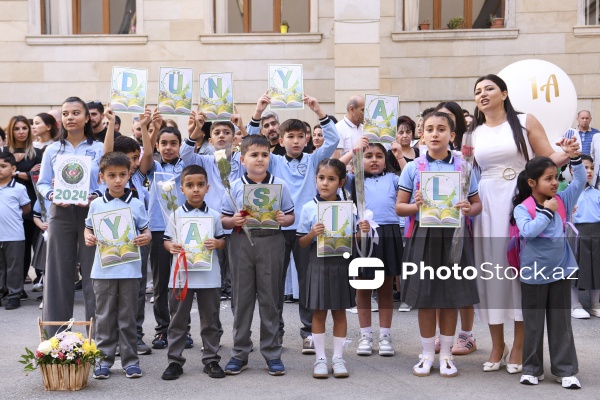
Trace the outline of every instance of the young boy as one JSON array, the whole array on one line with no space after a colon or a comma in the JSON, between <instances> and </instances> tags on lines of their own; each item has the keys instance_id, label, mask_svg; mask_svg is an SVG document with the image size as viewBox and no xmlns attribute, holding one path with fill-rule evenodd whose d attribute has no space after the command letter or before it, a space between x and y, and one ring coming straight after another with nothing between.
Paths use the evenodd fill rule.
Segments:
<instances>
[{"instance_id":1,"label":"young boy","mask_svg":"<svg viewBox=\"0 0 600 400\"><path fill-rule=\"evenodd\" d=\"M23 216L31 211L30 201L25 186L16 182L13 176L16 172L16 161L13 154L5 150L0 150L0 202L2 206L0 214L0 259L0 290L7 298L6 310L12 310L20 307L20 297L24 284L23 267L25 247L25 235L23 225Z\"/></svg>"},{"instance_id":2,"label":"young boy","mask_svg":"<svg viewBox=\"0 0 600 400\"><path fill-rule=\"evenodd\" d=\"M267 363L270 375L284 375L285 368L281 360L282 345L277 340L279 326L278 303L280 283L284 274L284 238L281 230L269 229L249 229L254 245L253 247L243 231L237 232L246 222L246 217L234 210L243 210L244 184L282 184L280 208L275 214L275 218L282 227L287 227L294 223L294 206L288 189L284 181L271 175L267 170L270 156L268 139L260 135L250 135L242 140L240 159L247 172L231 184L231 194L236 203L237 208L233 205L229 196L224 196L222 204L222 222L225 229L240 227L233 231L230 236L229 257L232 274L232 306L234 313L232 357L225 367L225 373L235 375L247 368L248 356L252 349L251 334L251 327L256 299L258 299L260 318L260 350Z\"/></svg>"},{"instance_id":3,"label":"young boy","mask_svg":"<svg viewBox=\"0 0 600 400\"><path fill-rule=\"evenodd\" d=\"M96 333L97 347L104 353L105 358L94 372L93 377L97 379L107 379L110 375L110 368L114 363L116 347L120 343L121 362L128 378L142 377L137 351L136 320L137 308L137 300L141 275L141 259L126 262L110 267L102 267L99 250L96 252L91 274L96 302ZM134 228L141 233L137 235L133 234L132 244L139 247L147 245L151 239L146 211L143 203L134 197L132 190L125 188L130 176L130 160L124 153L112 152L104 155L100 161L100 178L106 183L107 189L102 197L98 198L91 203L86 221L85 242L88 247L98 245L98 237L101 232L104 236L108 230L115 239L126 235L129 228L126 223L120 223L120 216L111 220L109 215L101 221L107 226L94 227L93 214L127 208L131 211Z\"/></svg>"},{"instance_id":4,"label":"young boy","mask_svg":"<svg viewBox=\"0 0 600 400\"><path fill-rule=\"evenodd\" d=\"M183 372L182 367L186 360L182 355L185 345L190 314L195 294L197 301L201 324L201 336L204 348L202 357L202 361L205 366L203 371L212 378L224 378L225 374L219 363L221 357L217 354L220 343L220 311L221 277L218 257L213 253L211 271L188 272L188 289L186 296L179 301L176 297L174 291L183 288L186 278L182 266L175 283L172 279L175 271L171 271L170 292L170 301L171 319L168 330L168 355L169 365L162 375L162 380L176 380ZM181 190L187 199L186 203L175 211L175 218L171 217L174 223L177 218L196 217L211 217L213 226L213 238L206 239L203 244L207 250L223 249L225 245L224 234L220 219L220 212L208 207L204 199L210 187L206 170L198 165L190 165L183 170L181 176ZM177 238L170 223L165 231L164 242L165 249L173 255L172 270L175 268L177 255L181 252L183 237Z\"/></svg>"},{"instance_id":5,"label":"young boy","mask_svg":"<svg viewBox=\"0 0 600 400\"><path fill-rule=\"evenodd\" d=\"M296 212L300 213L303 205L307 203L316 196L316 169L319 162L332 156L339 142L339 136L334 123L322 110L316 98L306 96L304 101L316 114L323 129L324 144L312 154L304 154L303 150L306 145L306 126L303 121L295 119L286 120L279 128L281 135L279 140L286 150L286 156L271 155L269 167L269 171L286 182L289 186L293 201L296 206ZM285 240L284 263L286 270L290 260L290 254L293 250L294 259L298 274L298 281L300 292L299 314L303 326L300 331L303 341L302 354L314 354L314 348L310 339L312 318L312 311L302 306L306 288L305 279L307 263L306 251L301 251L296 240L296 232L297 222L283 229ZM259 124L262 114L270 102L270 98L265 94L259 100L253 117L248 130L248 135L257 134L260 128ZM280 285L278 303L280 323L278 339L282 344L284 332L284 324L282 316L286 273L284 273Z\"/></svg>"}]
</instances>

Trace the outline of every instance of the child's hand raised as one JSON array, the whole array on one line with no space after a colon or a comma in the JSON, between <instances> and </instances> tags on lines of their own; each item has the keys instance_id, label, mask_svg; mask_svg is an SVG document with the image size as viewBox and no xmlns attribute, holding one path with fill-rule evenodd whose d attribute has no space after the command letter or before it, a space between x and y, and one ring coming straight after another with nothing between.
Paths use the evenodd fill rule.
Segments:
<instances>
[{"instance_id":1,"label":"child's hand raised","mask_svg":"<svg viewBox=\"0 0 600 400\"><path fill-rule=\"evenodd\" d=\"M160 113L157 107L155 109L152 113L152 124L154 125L155 131L156 132L158 133L161 128L163 121L162 115Z\"/></svg>"},{"instance_id":2,"label":"child's hand raised","mask_svg":"<svg viewBox=\"0 0 600 400\"><path fill-rule=\"evenodd\" d=\"M555 197L545 201L544 202L543 206L546 208L550 209L552 212L556 212L558 208L558 203Z\"/></svg>"},{"instance_id":3,"label":"child's hand raised","mask_svg":"<svg viewBox=\"0 0 600 400\"><path fill-rule=\"evenodd\" d=\"M316 223L311 229L310 234L314 237L318 236L324 233L324 230L325 228L323 223Z\"/></svg>"},{"instance_id":4,"label":"child's hand raised","mask_svg":"<svg viewBox=\"0 0 600 400\"><path fill-rule=\"evenodd\" d=\"M259 111L261 115L267 107L271 102L271 98L269 96L267 91L258 99L256 107L256 111L255 116Z\"/></svg>"},{"instance_id":5,"label":"child's hand raised","mask_svg":"<svg viewBox=\"0 0 600 400\"><path fill-rule=\"evenodd\" d=\"M580 146L577 142L575 138L568 139L563 137L555 143L560 146L563 151L571 158L577 158L580 154Z\"/></svg>"},{"instance_id":6,"label":"child's hand raised","mask_svg":"<svg viewBox=\"0 0 600 400\"><path fill-rule=\"evenodd\" d=\"M368 233L371 229L370 225L368 221L362 220L363 221L359 221L358 226L359 224L359 228L362 233Z\"/></svg>"},{"instance_id":7,"label":"child's hand raised","mask_svg":"<svg viewBox=\"0 0 600 400\"><path fill-rule=\"evenodd\" d=\"M104 114L103 114L106 119L108 120L109 124L114 124L115 120L115 116L114 112L110 107L110 103L108 103L105 107Z\"/></svg>"},{"instance_id":8,"label":"child's hand raised","mask_svg":"<svg viewBox=\"0 0 600 400\"><path fill-rule=\"evenodd\" d=\"M151 120L152 116L152 114L149 108L147 106L144 111L144 114L140 114L139 117L139 121L141 126L143 127L147 127L149 124Z\"/></svg>"},{"instance_id":9,"label":"child's hand raised","mask_svg":"<svg viewBox=\"0 0 600 400\"><path fill-rule=\"evenodd\" d=\"M316 98L309 96L305 94L304 98L303 99L304 103L314 112L316 113L319 119L323 119L326 115L322 110L318 101Z\"/></svg>"}]
</instances>

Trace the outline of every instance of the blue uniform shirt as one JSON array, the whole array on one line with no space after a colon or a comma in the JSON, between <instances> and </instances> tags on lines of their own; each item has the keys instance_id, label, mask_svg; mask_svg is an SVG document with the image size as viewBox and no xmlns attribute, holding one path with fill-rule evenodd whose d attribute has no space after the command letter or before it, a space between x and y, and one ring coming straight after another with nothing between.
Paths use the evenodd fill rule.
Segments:
<instances>
[{"instance_id":1,"label":"blue uniform shirt","mask_svg":"<svg viewBox=\"0 0 600 400\"><path fill-rule=\"evenodd\" d=\"M220 265L216 251L213 251L212 258L212 267L210 271L194 271L188 272L188 287L191 289L208 288L221 288L221 282ZM208 207L204 201L200 208L195 208L186 201L184 205L179 207L175 212L177 217L212 217L213 221L213 231L215 239L220 239L224 237L224 233L221 222L221 214L217 211ZM165 231L164 240L171 240L175 236L172 230L170 223ZM173 257L170 276L169 288L173 288L173 275L175 266L177 261L176 257ZM184 282L180 280L178 287L182 287ZM173 215L171 215L171 219L174 225ZM184 270L180 265L180 271Z\"/></svg>"},{"instance_id":2,"label":"blue uniform shirt","mask_svg":"<svg viewBox=\"0 0 600 400\"><path fill-rule=\"evenodd\" d=\"M577 208L573 216L573 223L600 223L600 191L588 185L585 188L577 201Z\"/></svg>"},{"instance_id":3,"label":"blue uniform shirt","mask_svg":"<svg viewBox=\"0 0 600 400\"><path fill-rule=\"evenodd\" d=\"M92 159L91 164L89 194L91 194L98 190L99 162L104 152L102 143L89 138L84 140L75 147L69 141L65 140L64 144L59 141L53 143L46 148L43 157L37 187L39 191L45 198L49 199L53 191L52 179L54 178L54 164L57 156L62 155L88 156Z\"/></svg>"},{"instance_id":4,"label":"blue uniform shirt","mask_svg":"<svg viewBox=\"0 0 600 400\"><path fill-rule=\"evenodd\" d=\"M23 224L23 213L21 207L31 203L24 185L20 184L13 178L7 185L0 187L0 242L19 241L25 240L25 236Z\"/></svg>"},{"instance_id":5,"label":"blue uniform shirt","mask_svg":"<svg viewBox=\"0 0 600 400\"><path fill-rule=\"evenodd\" d=\"M392 173L385 173L375 176L365 177L364 183L365 193L365 207L373 212L373 221L380 225L389 224L399 224L399 219L395 209L397 194L399 188L399 176ZM351 188L354 183L354 175L349 174L346 185L347 190L351 192Z\"/></svg>"},{"instance_id":6,"label":"blue uniform shirt","mask_svg":"<svg viewBox=\"0 0 600 400\"><path fill-rule=\"evenodd\" d=\"M126 190L123 196L119 198L113 198L107 190L102 197L97 198L91 203L85 223L87 228L94 230L92 219L92 214L125 208L130 208L133 219L134 226L138 232L148 228L148 222L147 213L142 202L135 198L130 190ZM141 278L142 274L141 269L142 261L139 260L104 268L101 267L100 258L97 248L91 274L91 279L120 279Z\"/></svg>"},{"instance_id":7,"label":"blue uniform shirt","mask_svg":"<svg viewBox=\"0 0 600 400\"><path fill-rule=\"evenodd\" d=\"M158 198L158 191L154 189L155 172L174 174L176 186L174 192L177 194L178 204L182 204L187 200L180 189L181 185L180 175L186 165L181 158L179 158L170 163L154 161L154 166L149 170L147 174L151 187L150 191L148 212L149 218L149 226L151 231L165 231L165 217L163 215Z\"/></svg>"}]
</instances>

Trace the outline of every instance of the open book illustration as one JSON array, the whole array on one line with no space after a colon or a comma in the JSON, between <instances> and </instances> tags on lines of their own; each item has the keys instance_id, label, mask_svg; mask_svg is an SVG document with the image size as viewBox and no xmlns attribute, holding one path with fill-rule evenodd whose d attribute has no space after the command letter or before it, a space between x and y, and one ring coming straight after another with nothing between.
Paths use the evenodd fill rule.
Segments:
<instances>
[{"instance_id":1,"label":"open book illustration","mask_svg":"<svg viewBox=\"0 0 600 400\"><path fill-rule=\"evenodd\" d=\"M352 254L353 216L353 211L352 202L340 201L333 202L319 202L317 205L317 220L325 225L325 232L317 237L317 257L323 257L342 256L346 253Z\"/></svg>"},{"instance_id":2,"label":"open book illustration","mask_svg":"<svg viewBox=\"0 0 600 400\"><path fill-rule=\"evenodd\" d=\"M420 226L425 227L445 227L458 228L461 224L461 217L460 210L454 207L460 199L461 178L460 173L456 171L442 172L422 171L420 177L421 187L424 203L420 208Z\"/></svg>"}]
</instances>

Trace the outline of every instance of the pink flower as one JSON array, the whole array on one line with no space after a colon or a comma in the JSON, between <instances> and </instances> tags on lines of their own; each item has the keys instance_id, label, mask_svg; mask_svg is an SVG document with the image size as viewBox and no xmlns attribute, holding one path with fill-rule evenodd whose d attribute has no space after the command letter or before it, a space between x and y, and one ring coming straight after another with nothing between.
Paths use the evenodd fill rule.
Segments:
<instances>
[{"instance_id":1,"label":"pink flower","mask_svg":"<svg viewBox=\"0 0 600 400\"><path fill-rule=\"evenodd\" d=\"M35 355L36 358L41 358L45 355L44 354L36 350Z\"/></svg>"},{"instance_id":2,"label":"pink flower","mask_svg":"<svg viewBox=\"0 0 600 400\"><path fill-rule=\"evenodd\" d=\"M65 353L60 352L58 353L58 357L60 360L64 360L66 358L64 354Z\"/></svg>"}]
</instances>

